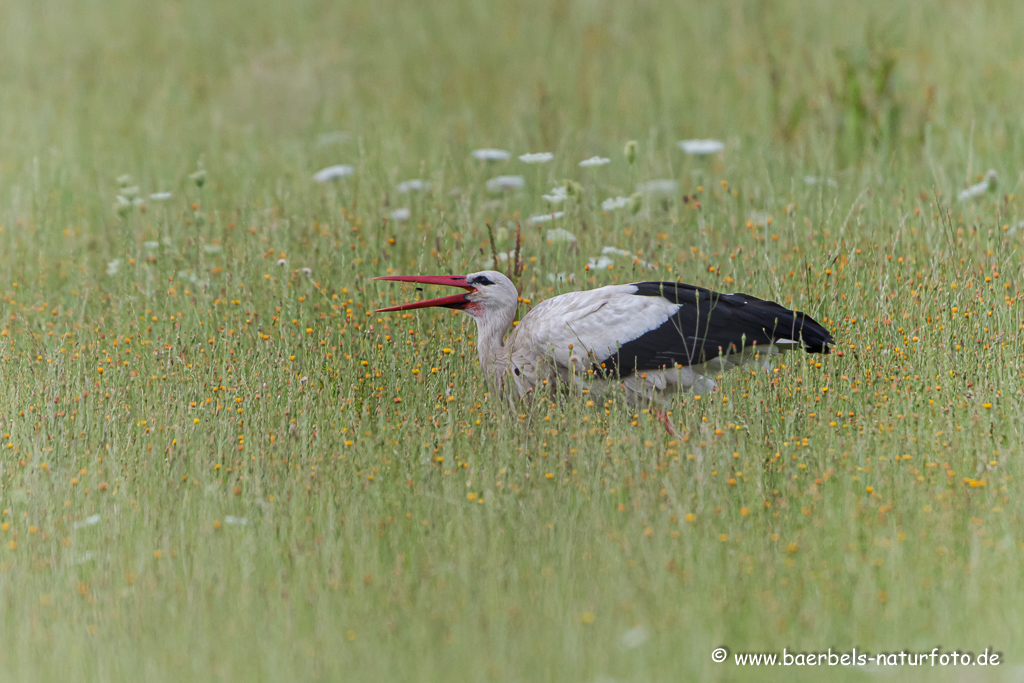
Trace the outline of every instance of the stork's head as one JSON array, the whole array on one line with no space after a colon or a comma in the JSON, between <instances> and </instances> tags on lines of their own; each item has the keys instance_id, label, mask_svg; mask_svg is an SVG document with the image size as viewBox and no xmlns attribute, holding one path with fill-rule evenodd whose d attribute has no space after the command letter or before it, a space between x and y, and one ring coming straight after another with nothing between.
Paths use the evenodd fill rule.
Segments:
<instances>
[{"instance_id":1,"label":"stork's head","mask_svg":"<svg viewBox=\"0 0 1024 683\"><path fill-rule=\"evenodd\" d=\"M392 281L453 286L468 290L466 293L425 300L379 309L378 312L388 312L430 307L445 307L464 311L476 318L481 319L497 315L501 318L508 317L510 323L518 304L518 292L509 278L497 271L482 271L463 276L456 275L422 276L382 276L374 279Z\"/></svg>"}]
</instances>

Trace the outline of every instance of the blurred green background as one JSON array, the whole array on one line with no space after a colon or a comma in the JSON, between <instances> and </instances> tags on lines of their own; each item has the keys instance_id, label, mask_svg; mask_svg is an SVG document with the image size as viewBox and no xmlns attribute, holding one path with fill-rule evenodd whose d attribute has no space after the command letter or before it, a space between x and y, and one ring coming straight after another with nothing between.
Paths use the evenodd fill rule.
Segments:
<instances>
[{"instance_id":1,"label":"blurred green background","mask_svg":"<svg viewBox=\"0 0 1024 683\"><path fill-rule=\"evenodd\" d=\"M453 165L466 163L461 149L493 145L521 148L618 150L622 138L653 138L666 146L684 137L736 138L755 150L765 146L807 165L842 168L879 155L887 164L892 156L923 165L926 150L937 159L965 158L969 149L1019 151L1020 105L1012 93L1021 87L1020 7L1017 3L645 2L446 2L412 6L403 2L297 2L269 5L187 2L11 3L3 6L2 93L5 111L1 125L5 186L25 175L31 158L68 173L124 168L137 174L190 165L202 153L253 181L282 166L305 174L311 144L321 131L350 131L385 167L450 156Z\"/></svg>"},{"instance_id":2,"label":"blurred green background","mask_svg":"<svg viewBox=\"0 0 1024 683\"><path fill-rule=\"evenodd\" d=\"M874 669L746 670L710 662L712 647L748 650L999 648L1009 665L992 671L898 671L899 678L1016 680L1022 631L1021 358L1020 160L1024 157L1024 4L1011 2L614 2L609 0L277 3L12 0L0 4L0 415L4 455L0 463L0 677L15 680L361 680L628 681L871 678ZM481 270L492 248L512 248L517 224L523 228L523 308L563 290L642 279L676 279L764 296L807 311L834 331L842 356L789 358L772 376L733 374L712 397L680 397L675 417L689 440L672 442L646 412L571 396L509 408L486 397L469 320L437 313L378 318L371 309L413 293L370 281L381 273ZM557 243L525 218L551 210L539 195L571 178L583 194L558 223L578 240ZM599 210L600 202L657 177L679 180L679 191L631 214ZM686 157L675 144L685 138L720 138L726 151L708 158ZM315 170L340 162L355 167L352 177L325 186L310 181ZM523 173L523 192L485 194L488 177ZM607 245L636 255L605 270L586 266ZM512 161L486 166L469 155L482 146L512 150ZM994 168L998 186L967 202L955 197ZM400 195L396 183L420 176L435 185L424 195ZM552 151L551 165L525 167L514 155ZM138 187L145 207L116 205L125 187ZM622 158L626 140L640 143L634 166ZM595 154L612 160L597 170L576 165ZM404 203L412 220L390 217Z\"/></svg>"}]
</instances>

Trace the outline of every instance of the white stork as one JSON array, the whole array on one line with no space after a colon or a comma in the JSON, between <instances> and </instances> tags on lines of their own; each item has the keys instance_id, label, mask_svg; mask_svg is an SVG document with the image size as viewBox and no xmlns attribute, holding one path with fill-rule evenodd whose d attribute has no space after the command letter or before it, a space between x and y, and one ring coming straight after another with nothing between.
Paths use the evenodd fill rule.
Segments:
<instances>
[{"instance_id":1,"label":"white stork","mask_svg":"<svg viewBox=\"0 0 1024 683\"><path fill-rule=\"evenodd\" d=\"M557 296L537 304L504 338L517 312L518 294L513 282L497 271L483 271L467 275L385 276L374 279L460 287L468 292L379 309L380 313L438 306L461 310L474 317L478 327L478 356L486 374L501 389L510 379L521 397L543 384L573 383L597 393L621 384L631 405L644 405L677 388L702 392L715 388L714 376L753 359L766 364L769 357L801 346L809 353L828 353L833 340L829 332L806 314L743 293L723 294L695 286L672 282L644 282L609 286Z\"/></svg>"}]
</instances>

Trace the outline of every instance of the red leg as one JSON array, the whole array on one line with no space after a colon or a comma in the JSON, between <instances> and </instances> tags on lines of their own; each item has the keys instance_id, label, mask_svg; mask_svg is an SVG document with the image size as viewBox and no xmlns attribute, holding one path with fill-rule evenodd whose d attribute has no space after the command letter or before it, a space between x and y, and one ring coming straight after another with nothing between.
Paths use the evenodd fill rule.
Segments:
<instances>
[{"instance_id":1,"label":"red leg","mask_svg":"<svg viewBox=\"0 0 1024 683\"><path fill-rule=\"evenodd\" d=\"M651 408L651 412L662 424L670 436L681 441L684 439L676 430L672 424L670 419L667 413L659 408Z\"/></svg>"}]
</instances>

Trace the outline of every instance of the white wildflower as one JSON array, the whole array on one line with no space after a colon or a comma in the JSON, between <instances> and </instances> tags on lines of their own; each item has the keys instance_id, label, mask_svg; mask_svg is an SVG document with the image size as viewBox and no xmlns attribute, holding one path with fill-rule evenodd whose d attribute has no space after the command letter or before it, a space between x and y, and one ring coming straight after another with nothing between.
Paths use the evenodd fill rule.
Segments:
<instances>
[{"instance_id":1,"label":"white wildflower","mask_svg":"<svg viewBox=\"0 0 1024 683\"><path fill-rule=\"evenodd\" d=\"M553 228L555 229L550 229L546 232L545 237L546 241L553 242L576 242L577 238L574 234L561 228Z\"/></svg>"},{"instance_id":2,"label":"white wildflower","mask_svg":"<svg viewBox=\"0 0 1024 683\"><path fill-rule=\"evenodd\" d=\"M402 193L407 193L415 191L420 192L425 192L430 190L432 186L431 182L419 179L412 179L399 183L396 188L397 192Z\"/></svg>"},{"instance_id":3,"label":"white wildflower","mask_svg":"<svg viewBox=\"0 0 1024 683\"><path fill-rule=\"evenodd\" d=\"M557 273L549 273L546 275L548 282L555 283L563 282L568 283L574 282L575 278L575 273L570 273L561 272Z\"/></svg>"},{"instance_id":4,"label":"white wildflower","mask_svg":"<svg viewBox=\"0 0 1024 683\"><path fill-rule=\"evenodd\" d=\"M117 181L119 188L127 187L132 184L132 176L125 174L118 177Z\"/></svg>"},{"instance_id":5,"label":"white wildflower","mask_svg":"<svg viewBox=\"0 0 1024 683\"><path fill-rule=\"evenodd\" d=\"M530 216L527 222L531 224L534 224L547 222L564 217L564 211L555 212L546 214L541 214Z\"/></svg>"},{"instance_id":6,"label":"white wildflower","mask_svg":"<svg viewBox=\"0 0 1024 683\"><path fill-rule=\"evenodd\" d=\"M723 151L725 147L724 143L720 141L711 139L693 139L679 141L679 146L685 154L696 155L708 155L717 153Z\"/></svg>"},{"instance_id":7,"label":"white wildflower","mask_svg":"<svg viewBox=\"0 0 1024 683\"><path fill-rule=\"evenodd\" d=\"M634 264L650 269L655 269L654 265L635 256L631 252L611 246L606 246L602 248L600 257L593 257L588 259L588 269L605 269L614 264L613 256L626 257L630 257Z\"/></svg>"},{"instance_id":8,"label":"white wildflower","mask_svg":"<svg viewBox=\"0 0 1024 683\"><path fill-rule=\"evenodd\" d=\"M647 628L643 625L639 625L623 633L619 640L624 649L633 649L641 645L648 640L649 636Z\"/></svg>"},{"instance_id":9,"label":"white wildflower","mask_svg":"<svg viewBox=\"0 0 1024 683\"><path fill-rule=\"evenodd\" d=\"M505 161L511 158L511 153L505 150L488 148L476 149L471 153L474 158L483 161Z\"/></svg>"},{"instance_id":10,"label":"white wildflower","mask_svg":"<svg viewBox=\"0 0 1024 683\"><path fill-rule=\"evenodd\" d=\"M568 197L568 192L566 186L556 186L551 190L549 194L542 195L542 198L549 203L556 204L564 202Z\"/></svg>"},{"instance_id":11,"label":"white wildflower","mask_svg":"<svg viewBox=\"0 0 1024 683\"><path fill-rule=\"evenodd\" d=\"M411 216L411 210L408 208L400 208L393 210L390 214L390 218L394 221L398 222L408 220Z\"/></svg>"},{"instance_id":12,"label":"white wildflower","mask_svg":"<svg viewBox=\"0 0 1024 683\"><path fill-rule=\"evenodd\" d=\"M173 196L171 192L157 192L149 195L150 199L154 201L164 201L169 199Z\"/></svg>"},{"instance_id":13,"label":"white wildflower","mask_svg":"<svg viewBox=\"0 0 1024 683\"><path fill-rule=\"evenodd\" d=\"M179 270L176 276L177 279L182 280L186 280L199 287L204 288L208 287L208 282L199 278L193 273L183 270Z\"/></svg>"},{"instance_id":14,"label":"white wildflower","mask_svg":"<svg viewBox=\"0 0 1024 683\"><path fill-rule=\"evenodd\" d=\"M578 163L578 166L582 168L603 166L609 164L611 160L608 158L598 156L594 156Z\"/></svg>"},{"instance_id":15,"label":"white wildflower","mask_svg":"<svg viewBox=\"0 0 1024 683\"><path fill-rule=\"evenodd\" d=\"M542 152L538 153L530 153L522 155L518 157L522 162L530 164L540 164L547 163L553 160L554 156L552 153L546 152Z\"/></svg>"},{"instance_id":16,"label":"white wildflower","mask_svg":"<svg viewBox=\"0 0 1024 683\"><path fill-rule=\"evenodd\" d=\"M608 198L601 203L601 207L603 211L612 211L621 209L630 206L631 201L629 197L618 196L613 198Z\"/></svg>"},{"instance_id":17,"label":"white wildflower","mask_svg":"<svg viewBox=\"0 0 1024 683\"><path fill-rule=\"evenodd\" d=\"M107 268L106 273L109 277L117 274L119 270L122 263L122 259L115 259L107 263Z\"/></svg>"},{"instance_id":18,"label":"white wildflower","mask_svg":"<svg viewBox=\"0 0 1024 683\"><path fill-rule=\"evenodd\" d=\"M276 263L276 265L280 267L284 267L287 266L287 260L284 258L279 258Z\"/></svg>"},{"instance_id":19,"label":"white wildflower","mask_svg":"<svg viewBox=\"0 0 1024 683\"><path fill-rule=\"evenodd\" d=\"M101 520L101 516L98 514L94 514L86 518L73 524L73 529L78 529L83 527L92 526L98 524Z\"/></svg>"},{"instance_id":20,"label":"white wildflower","mask_svg":"<svg viewBox=\"0 0 1024 683\"><path fill-rule=\"evenodd\" d=\"M515 254L514 250L510 251L502 251L497 254L498 262L503 263L507 262L511 259L514 259ZM492 257L488 257L483 263L485 268L492 268L495 264L494 260Z\"/></svg>"},{"instance_id":21,"label":"white wildflower","mask_svg":"<svg viewBox=\"0 0 1024 683\"><path fill-rule=\"evenodd\" d=\"M97 557L96 551L86 551L79 555L72 556L70 562L75 565L80 565L93 560Z\"/></svg>"},{"instance_id":22,"label":"white wildflower","mask_svg":"<svg viewBox=\"0 0 1024 683\"><path fill-rule=\"evenodd\" d=\"M636 184L636 191L644 195L673 195L679 192L679 182L673 179L656 179L643 183Z\"/></svg>"},{"instance_id":23,"label":"white wildflower","mask_svg":"<svg viewBox=\"0 0 1024 683\"><path fill-rule=\"evenodd\" d=\"M312 275L312 271L310 267L303 267L299 269L298 270L299 273L306 276L307 277L311 277Z\"/></svg>"},{"instance_id":24,"label":"white wildflower","mask_svg":"<svg viewBox=\"0 0 1024 683\"><path fill-rule=\"evenodd\" d=\"M233 525L246 526L248 522L247 518L228 515L224 519L224 523L228 525Z\"/></svg>"},{"instance_id":25,"label":"white wildflower","mask_svg":"<svg viewBox=\"0 0 1024 683\"><path fill-rule=\"evenodd\" d=\"M492 178L486 182L485 186L488 192L493 193L497 193L504 190L519 189L525 186L525 180L522 176L514 175L505 175Z\"/></svg>"},{"instance_id":26,"label":"white wildflower","mask_svg":"<svg viewBox=\"0 0 1024 683\"><path fill-rule=\"evenodd\" d=\"M311 178L316 182L323 183L353 175L355 169L350 165L340 164L323 168L315 173Z\"/></svg>"},{"instance_id":27,"label":"white wildflower","mask_svg":"<svg viewBox=\"0 0 1024 683\"><path fill-rule=\"evenodd\" d=\"M982 181L958 193L958 201L965 201L979 197L990 191L994 191L997 183L997 174L995 170L989 170Z\"/></svg>"},{"instance_id":28,"label":"white wildflower","mask_svg":"<svg viewBox=\"0 0 1024 683\"><path fill-rule=\"evenodd\" d=\"M837 183L833 178L825 177L820 177L812 175L807 175L802 178L806 185L826 185L830 187L837 187Z\"/></svg>"},{"instance_id":29,"label":"white wildflower","mask_svg":"<svg viewBox=\"0 0 1024 683\"><path fill-rule=\"evenodd\" d=\"M767 227L771 221L771 217L768 213L757 211L759 212L754 212L748 215L748 220L756 226L761 227Z\"/></svg>"}]
</instances>

